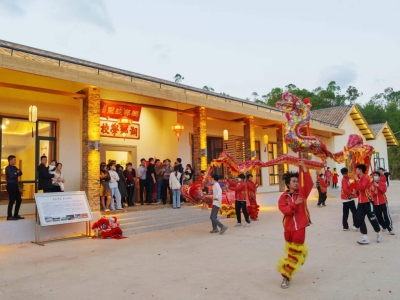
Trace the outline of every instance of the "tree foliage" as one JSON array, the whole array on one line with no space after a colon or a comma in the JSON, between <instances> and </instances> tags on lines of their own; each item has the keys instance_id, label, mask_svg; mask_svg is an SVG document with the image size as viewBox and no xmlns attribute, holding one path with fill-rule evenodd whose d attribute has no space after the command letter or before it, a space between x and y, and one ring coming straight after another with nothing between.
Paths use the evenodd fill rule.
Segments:
<instances>
[{"instance_id":1,"label":"tree foliage","mask_svg":"<svg viewBox=\"0 0 400 300\"><path fill-rule=\"evenodd\" d=\"M178 83L181 83L184 79L184 77L180 74L176 74L174 77L174 81Z\"/></svg>"},{"instance_id":2,"label":"tree foliage","mask_svg":"<svg viewBox=\"0 0 400 300\"><path fill-rule=\"evenodd\" d=\"M386 88L383 93L380 93L373 96L366 104L358 106L363 115L369 124L383 123L387 122L392 130L395 134L396 138L400 136L400 91L394 91L393 88ZM400 147L390 147L388 150L389 168L393 178L398 179L400 178Z\"/></svg>"},{"instance_id":3,"label":"tree foliage","mask_svg":"<svg viewBox=\"0 0 400 300\"><path fill-rule=\"evenodd\" d=\"M343 93L340 87L336 83L335 81L331 81L326 88L318 87L311 91L304 89L299 88L293 84L286 85L284 89L278 87L273 89L267 94L261 96L261 99L256 100L257 103L266 104L270 106L275 106L276 102L280 100L284 91L287 90L293 94L303 99L305 98L309 98L311 102L313 110L320 109L337 106L341 106L345 105L352 104L363 94L354 87L350 85L347 90Z\"/></svg>"}]
</instances>

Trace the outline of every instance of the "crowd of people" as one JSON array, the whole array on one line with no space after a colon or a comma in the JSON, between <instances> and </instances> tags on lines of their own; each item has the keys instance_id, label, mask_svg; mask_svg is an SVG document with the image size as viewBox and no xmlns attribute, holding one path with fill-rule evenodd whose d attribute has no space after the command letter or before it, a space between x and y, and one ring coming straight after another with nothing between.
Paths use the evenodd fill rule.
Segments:
<instances>
[{"instance_id":1,"label":"crowd of people","mask_svg":"<svg viewBox=\"0 0 400 300\"><path fill-rule=\"evenodd\" d=\"M134 206L135 202L136 191L139 191L138 201L136 203L142 205L161 204L166 205L169 196L169 202L175 209L179 209L185 200L181 195L180 191L181 185L188 185L192 183L193 170L190 164L186 165L184 170L181 159L177 158L173 166L170 159L166 159L161 162L159 159L149 158L147 162L143 157L136 173L131 162L127 163L125 169L114 161L110 161L107 165L104 161L100 165L100 188L99 193L101 206L101 210L107 211L114 210L121 210L125 206Z\"/></svg>"}]
</instances>

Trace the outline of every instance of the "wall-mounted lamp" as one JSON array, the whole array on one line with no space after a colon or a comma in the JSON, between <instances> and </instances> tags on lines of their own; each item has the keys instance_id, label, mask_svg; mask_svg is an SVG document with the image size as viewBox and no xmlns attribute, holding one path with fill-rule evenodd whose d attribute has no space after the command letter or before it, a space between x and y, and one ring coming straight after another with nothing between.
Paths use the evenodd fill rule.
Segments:
<instances>
[{"instance_id":1,"label":"wall-mounted lamp","mask_svg":"<svg viewBox=\"0 0 400 300\"><path fill-rule=\"evenodd\" d=\"M91 141L93 144L94 150L97 150L98 152L100 145L100 141L98 140L94 140L96 141Z\"/></svg>"},{"instance_id":2,"label":"wall-mounted lamp","mask_svg":"<svg viewBox=\"0 0 400 300\"><path fill-rule=\"evenodd\" d=\"M264 152L267 152L267 147L269 140L268 134L267 136L266 133L263 137L263 141L265 146Z\"/></svg>"},{"instance_id":3,"label":"wall-mounted lamp","mask_svg":"<svg viewBox=\"0 0 400 300\"><path fill-rule=\"evenodd\" d=\"M229 134L227 129L223 130L223 139L224 141L228 141L229 139ZM227 143L226 142L226 147L224 148L228 149Z\"/></svg>"}]
</instances>

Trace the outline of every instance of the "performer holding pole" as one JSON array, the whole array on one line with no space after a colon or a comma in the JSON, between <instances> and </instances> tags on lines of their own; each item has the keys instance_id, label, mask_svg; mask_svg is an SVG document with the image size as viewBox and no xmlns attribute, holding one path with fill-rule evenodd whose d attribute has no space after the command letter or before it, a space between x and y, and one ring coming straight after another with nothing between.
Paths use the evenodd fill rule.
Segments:
<instances>
[{"instance_id":1,"label":"performer holding pole","mask_svg":"<svg viewBox=\"0 0 400 300\"><path fill-rule=\"evenodd\" d=\"M286 243L286 250L287 256L281 258L277 267L283 278L281 287L285 289L289 287L293 275L298 271L300 266L304 264L308 251L305 242L305 227L310 225L309 213L307 207L307 199L313 187L313 182L311 176L306 167L303 160L300 160L299 165L300 172L295 173L291 172L284 174L283 179L285 182L287 189L280 197L278 204L280 210L284 215L283 225L284 227L284 236ZM301 173L303 177L304 184L300 185L301 180Z\"/></svg>"}]
</instances>

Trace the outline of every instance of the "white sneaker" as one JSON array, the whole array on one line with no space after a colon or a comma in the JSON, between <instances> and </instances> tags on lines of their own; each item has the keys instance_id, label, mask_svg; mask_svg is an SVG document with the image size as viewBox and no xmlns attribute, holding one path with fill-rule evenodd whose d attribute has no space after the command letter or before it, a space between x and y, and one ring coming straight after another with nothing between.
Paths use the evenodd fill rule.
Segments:
<instances>
[{"instance_id":1,"label":"white sneaker","mask_svg":"<svg viewBox=\"0 0 400 300\"><path fill-rule=\"evenodd\" d=\"M361 240L357 241L357 243L362 244L369 244L369 239L367 238L362 238Z\"/></svg>"},{"instance_id":2,"label":"white sneaker","mask_svg":"<svg viewBox=\"0 0 400 300\"><path fill-rule=\"evenodd\" d=\"M281 284L281 288L286 289L290 287L290 282L287 278L283 278L283 280Z\"/></svg>"},{"instance_id":3,"label":"white sneaker","mask_svg":"<svg viewBox=\"0 0 400 300\"><path fill-rule=\"evenodd\" d=\"M235 227L239 227L243 225L241 223L237 223L235 226Z\"/></svg>"},{"instance_id":4,"label":"white sneaker","mask_svg":"<svg viewBox=\"0 0 400 300\"><path fill-rule=\"evenodd\" d=\"M393 231L388 232L391 234L389 235L395 235L395 232Z\"/></svg>"},{"instance_id":5,"label":"white sneaker","mask_svg":"<svg viewBox=\"0 0 400 300\"><path fill-rule=\"evenodd\" d=\"M355 231L359 231L359 228L358 228L354 226L351 228Z\"/></svg>"},{"instance_id":6,"label":"white sneaker","mask_svg":"<svg viewBox=\"0 0 400 300\"><path fill-rule=\"evenodd\" d=\"M387 229L382 229L382 232L387 232Z\"/></svg>"},{"instance_id":7,"label":"white sneaker","mask_svg":"<svg viewBox=\"0 0 400 300\"><path fill-rule=\"evenodd\" d=\"M251 224L250 223L246 223L244 227L251 227Z\"/></svg>"},{"instance_id":8,"label":"white sneaker","mask_svg":"<svg viewBox=\"0 0 400 300\"><path fill-rule=\"evenodd\" d=\"M346 228L348 229L344 228L343 227L343 231L348 231L350 229Z\"/></svg>"},{"instance_id":9,"label":"white sneaker","mask_svg":"<svg viewBox=\"0 0 400 300\"><path fill-rule=\"evenodd\" d=\"M380 233L377 233L377 243L381 243L382 241L382 233L378 232Z\"/></svg>"}]
</instances>

